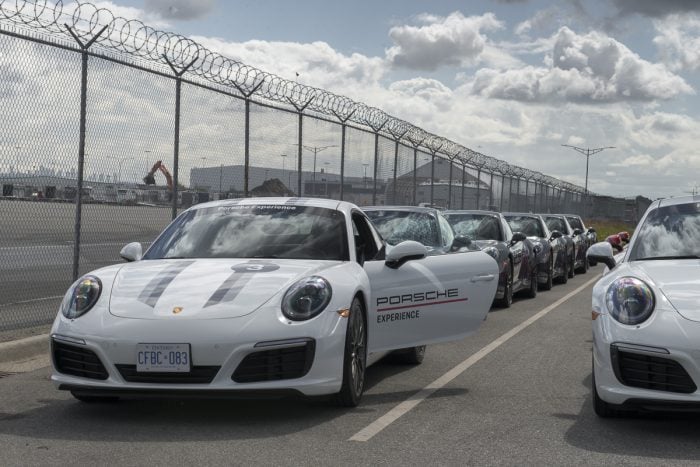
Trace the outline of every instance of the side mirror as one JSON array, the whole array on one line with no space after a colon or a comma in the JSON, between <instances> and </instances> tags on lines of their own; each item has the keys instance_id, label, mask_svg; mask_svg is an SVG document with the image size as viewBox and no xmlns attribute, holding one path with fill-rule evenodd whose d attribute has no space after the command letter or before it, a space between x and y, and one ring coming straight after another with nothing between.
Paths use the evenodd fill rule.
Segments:
<instances>
[{"instance_id":1,"label":"side mirror","mask_svg":"<svg viewBox=\"0 0 700 467\"><path fill-rule=\"evenodd\" d=\"M128 262L139 261L142 257L142 245L138 242L132 242L123 247L120 252L120 257Z\"/></svg>"},{"instance_id":2,"label":"side mirror","mask_svg":"<svg viewBox=\"0 0 700 467\"><path fill-rule=\"evenodd\" d=\"M596 233L596 232L595 228L591 227L588 230L589 233Z\"/></svg>"},{"instance_id":3,"label":"side mirror","mask_svg":"<svg viewBox=\"0 0 700 467\"><path fill-rule=\"evenodd\" d=\"M527 239L527 236L524 234L520 232L514 232L513 235L511 239L511 244L515 244L515 243L523 241Z\"/></svg>"},{"instance_id":4,"label":"side mirror","mask_svg":"<svg viewBox=\"0 0 700 467\"><path fill-rule=\"evenodd\" d=\"M553 230L551 233L550 239L557 239L562 237L563 235L560 231L556 230Z\"/></svg>"},{"instance_id":5,"label":"side mirror","mask_svg":"<svg viewBox=\"0 0 700 467\"><path fill-rule=\"evenodd\" d=\"M409 240L402 242L392 248L386 255L385 265L392 269L397 269L407 262L407 261L423 259L428 253L427 248L422 244L415 241Z\"/></svg>"},{"instance_id":6,"label":"side mirror","mask_svg":"<svg viewBox=\"0 0 700 467\"><path fill-rule=\"evenodd\" d=\"M455 235L450 251L452 252L456 252L463 248L467 248L472 244L471 240L468 236L462 235Z\"/></svg>"},{"instance_id":7,"label":"side mirror","mask_svg":"<svg viewBox=\"0 0 700 467\"><path fill-rule=\"evenodd\" d=\"M576 236L582 234L582 230L577 228L573 230L573 235Z\"/></svg>"},{"instance_id":8,"label":"side mirror","mask_svg":"<svg viewBox=\"0 0 700 467\"><path fill-rule=\"evenodd\" d=\"M611 271L617 264L613 256L613 249L610 243L606 242L598 242L588 248L586 255L588 261L590 265L596 265L598 261L604 263Z\"/></svg>"}]
</instances>

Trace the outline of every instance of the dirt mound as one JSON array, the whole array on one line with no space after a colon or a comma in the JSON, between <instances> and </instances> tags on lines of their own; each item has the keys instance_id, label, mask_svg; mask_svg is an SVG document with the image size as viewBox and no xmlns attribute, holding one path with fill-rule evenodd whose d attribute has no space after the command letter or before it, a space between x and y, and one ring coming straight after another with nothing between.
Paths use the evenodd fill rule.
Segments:
<instances>
[{"instance_id":1,"label":"dirt mound","mask_svg":"<svg viewBox=\"0 0 700 467\"><path fill-rule=\"evenodd\" d=\"M250 191L250 195L258 197L269 197L278 196L282 197L287 196L296 196L296 194L292 191L280 180L276 178L264 181L262 185L254 188Z\"/></svg>"}]
</instances>

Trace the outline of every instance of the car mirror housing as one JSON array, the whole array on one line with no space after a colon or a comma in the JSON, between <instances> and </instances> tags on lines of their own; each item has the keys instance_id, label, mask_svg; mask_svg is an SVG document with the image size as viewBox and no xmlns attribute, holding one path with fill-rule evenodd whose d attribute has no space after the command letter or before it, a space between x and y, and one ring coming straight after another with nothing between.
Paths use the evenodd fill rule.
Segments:
<instances>
[{"instance_id":1,"label":"car mirror housing","mask_svg":"<svg viewBox=\"0 0 700 467\"><path fill-rule=\"evenodd\" d=\"M385 265L392 269L397 269L408 261L422 259L427 256L428 252L427 248L422 244L415 241L408 240L398 244L391 249L386 255Z\"/></svg>"},{"instance_id":2,"label":"car mirror housing","mask_svg":"<svg viewBox=\"0 0 700 467\"><path fill-rule=\"evenodd\" d=\"M121 249L120 254L121 258L122 258L128 262L139 261L142 257L143 253L142 246L139 242L133 242L126 245Z\"/></svg>"},{"instance_id":3,"label":"car mirror housing","mask_svg":"<svg viewBox=\"0 0 700 467\"><path fill-rule=\"evenodd\" d=\"M563 235L560 231L556 230L553 230L551 233L550 239L557 239L562 237Z\"/></svg>"},{"instance_id":4,"label":"car mirror housing","mask_svg":"<svg viewBox=\"0 0 700 467\"><path fill-rule=\"evenodd\" d=\"M515 232L512 237L511 239L511 243L514 244L518 242L523 241L527 239L527 236L524 234L520 232Z\"/></svg>"},{"instance_id":5,"label":"car mirror housing","mask_svg":"<svg viewBox=\"0 0 700 467\"><path fill-rule=\"evenodd\" d=\"M596 233L596 232L595 228L591 227L588 230L589 233Z\"/></svg>"},{"instance_id":6,"label":"car mirror housing","mask_svg":"<svg viewBox=\"0 0 700 467\"><path fill-rule=\"evenodd\" d=\"M576 236L582 234L582 230L577 228L573 230L573 235Z\"/></svg>"},{"instance_id":7,"label":"car mirror housing","mask_svg":"<svg viewBox=\"0 0 700 467\"><path fill-rule=\"evenodd\" d=\"M614 258L613 249L610 243L606 242L598 242L588 248L586 255L590 265L595 265L599 262L604 263L611 271L617 264Z\"/></svg>"}]
</instances>

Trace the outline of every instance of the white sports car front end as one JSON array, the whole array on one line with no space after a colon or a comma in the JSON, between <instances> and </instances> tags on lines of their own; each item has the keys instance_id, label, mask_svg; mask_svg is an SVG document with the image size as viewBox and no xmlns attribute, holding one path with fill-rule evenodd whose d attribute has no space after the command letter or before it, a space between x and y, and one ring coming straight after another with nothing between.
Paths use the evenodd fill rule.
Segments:
<instances>
[{"instance_id":1,"label":"white sports car front end","mask_svg":"<svg viewBox=\"0 0 700 467\"><path fill-rule=\"evenodd\" d=\"M121 252L128 263L105 267L85 275L68 289L51 331L53 368L52 379L59 389L68 390L79 400L92 401L125 396L279 394L334 395L339 405L357 406L363 391L365 367L390 352L398 351L411 363L421 363L426 344L462 338L476 331L486 315L495 292L496 265L488 255L478 252L428 257L426 247L416 242L403 242L387 253L385 244L364 214L353 204L334 201L294 198L252 198L208 203L190 208L173 221L144 254L139 244L128 244Z\"/></svg>"},{"instance_id":2,"label":"white sports car front end","mask_svg":"<svg viewBox=\"0 0 700 467\"><path fill-rule=\"evenodd\" d=\"M603 241L590 248L589 257L608 264L611 268L594 287L592 304L593 330L593 386L594 408L599 416L613 416L625 411L638 410L700 410L700 309L700 261L699 257L700 207L699 201L691 197L657 201L650 206L622 259L613 259L611 246Z\"/></svg>"}]
</instances>

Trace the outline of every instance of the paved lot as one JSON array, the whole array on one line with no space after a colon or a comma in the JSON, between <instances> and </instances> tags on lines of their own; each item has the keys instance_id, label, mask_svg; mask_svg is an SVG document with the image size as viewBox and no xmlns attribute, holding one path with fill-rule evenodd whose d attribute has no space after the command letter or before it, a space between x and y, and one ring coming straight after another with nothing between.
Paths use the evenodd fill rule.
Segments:
<instances>
[{"instance_id":1,"label":"paved lot","mask_svg":"<svg viewBox=\"0 0 700 467\"><path fill-rule=\"evenodd\" d=\"M0 200L0 265L0 332L48 322L55 315L60 299L72 281L75 205L62 203ZM120 261L119 251L127 242L136 241L146 243L152 241L169 222L171 214L170 208L141 206L125 206L86 204L83 211L80 258L80 272L84 273L97 268Z\"/></svg>"},{"instance_id":2,"label":"paved lot","mask_svg":"<svg viewBox=\"0 0 700 467\"><path fill-rule=\"evenodd\" d=\"M594 270L531 300L519 299L510 310L493 310L478 335L463 341L429 347L424 364L414 367L381 362L368 370L369 387L361 406L352 410L338 409L322 401L125 401L110 405L88 405L73 400L68 394L54 390L48 380L48 369L0 378L0 450L3 465L52 464L235 464L279 464L499 465L644 465L697 464L700 459L700 446L697 442L700 417L667 415L616 420L600 420L592 413L590 393L590 284L486 355L446 385L364 443L349 439L454 367L565 296L593 279Z\"/></svg>"}]
</instances>

